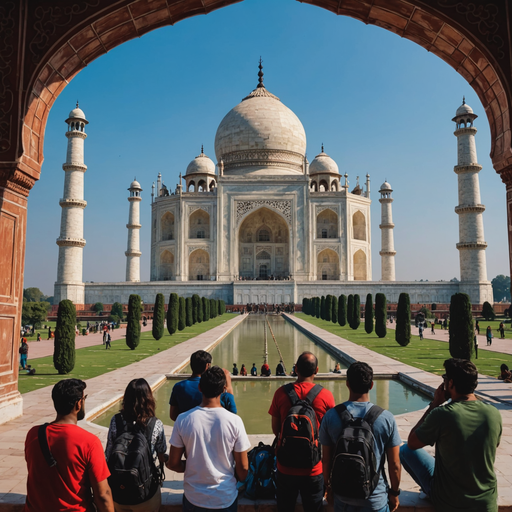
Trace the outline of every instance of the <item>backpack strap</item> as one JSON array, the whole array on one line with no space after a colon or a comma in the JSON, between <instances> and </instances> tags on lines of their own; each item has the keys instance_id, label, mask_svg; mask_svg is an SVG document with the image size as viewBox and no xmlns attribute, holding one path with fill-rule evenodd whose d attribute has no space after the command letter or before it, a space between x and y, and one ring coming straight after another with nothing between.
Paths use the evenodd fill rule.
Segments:
<instances>
[{"instance_id":1,"label":"backpack strap","mask_svg":"<svg viewBox=\"0 0 512 512\"><path fill-rule=\"evenodd\" d=\"M44 457L49 467L56 467L57 463L50 450L49 446L46 432L49 425L49 423L45 423L39 427L38 432L38 438L41 449Z\"/></svg>"},{"instance_id":2,"label":"backpack strap","mask_svg":"<svg viewBox=\"0 0 512 512\"><path fill-rule=\"evenodd\" d=\"M313 402L319 394L323 389L323 388L320 384L315 384L306 396L305 400L309 401L310 404L314 403Z\"/></svg>"},{"instance_id":3,"label":"backpack strap","mask_svg":"<svg viewBox=\"0 0 512 512\"><path fill-rule=\"evenodd\" d=\"M118 437L123 433L128 430L128 427L121 413L117 413L114 417L115 418L116 430L116 437Z\"/></svg>"},{"instance_id":4,"label":"backpack strap","mask_svg":"<svg viewBox=\"0 0 512 512\"><path fill-rule=\"evenodd\" d=\"M348 410L346 406L343 403L338 405L334 408L338 414L343 425L354 419L352 415Z\"/></svg>"},{"instance_id":5,"label":"backpack strap","mask_svg":"<svg viewBox=\"0 0 512 512\"><path fill-rule=\"evenodd\" d=\"M284 390L287 394L291 402L292 406L299 400L298 396L295 390L294 385L293 383L290 383L283 386Z\"/></svg>"},{"instance_id":6,"label":"backpack strap","mask_svg":"<svg viewBox=\"0 0 512 512\"><path fill-rule=\"evenodd\" d=\"M364 419L371 427L373 432L373 425L376 420L384 411L384 409L377 405L373 405L367 412L365 416L364 415Z\"/></svg>"}]
</instances>

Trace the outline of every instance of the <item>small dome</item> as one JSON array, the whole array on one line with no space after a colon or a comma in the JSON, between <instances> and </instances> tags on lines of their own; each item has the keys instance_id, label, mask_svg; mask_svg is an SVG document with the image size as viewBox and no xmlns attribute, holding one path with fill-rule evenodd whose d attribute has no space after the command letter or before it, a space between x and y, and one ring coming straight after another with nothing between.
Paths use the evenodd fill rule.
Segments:
<instances>
[{"instance_id":1,"label":"small dome","mask_svg":"<svg viewBox=\"0 0 512 512\"><path fill-rule=\"evenodd\" d=\"M468 105L464 103L458 108L456 112L456 116L462 116L468 114L472 114L474 113L472 108Z\"/></svg>"},{"instance_id":2,"label":"small dome","mask_svg":"<svg viewBox=\"0 0 512 512\"><path fill-rule=\"evenodd\" d=\"M204 154L203 149L200 154L189 164L186 171L186 175L195 174L215 174L215 165L213 161L209 157Z\"/></svg>"},{"instance_id":3,"label":"small dome","mask_svg":"<svg viewBox=\"0 0 512 512\"><path fill-rule=\"evenodd\" d=\"M309 166L309 171L310 175L312 174L329 173L339 174L339 170L338 166L335 161L324 152L322 146L322 152L316 156Z\"/></svg>"},{"instance_id":4,"label":"small dome","mask_svg":"<svg viewBox=\"0 0 512 512\"><path fill-rule=\"evenodd\" d=\"M381 191L389 190L392 191L392 188L390 184L386 181L381 185L380 190Z\"/></svg>"},{"instance_id":5,"label":"small dome","mask_svg":"<svg viewBox=\"0 0 512 512\"><path fill-rule=\"evenodd\" d=\"M131 184L128 190L135 189L143 190L142 189L140 183L138 181L134 180Z\"/></svg>"}]
</instances>

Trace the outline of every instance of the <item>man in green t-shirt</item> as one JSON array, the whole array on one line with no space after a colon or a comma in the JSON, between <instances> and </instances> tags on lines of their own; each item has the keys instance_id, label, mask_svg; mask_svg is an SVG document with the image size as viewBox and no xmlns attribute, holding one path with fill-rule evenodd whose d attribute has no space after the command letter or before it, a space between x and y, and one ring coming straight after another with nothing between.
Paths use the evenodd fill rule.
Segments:
<instances>
[{"instance_id":1,"label":"man in green t-shirt","mask_svg":"<svg viewBox=\"0 0 512 512\"><path fill-rule=\"evenodd\" d=\"M436 390L433 400L425 413L416 426L410 432L407 444L401 445L400 454L401 464L430 498L437 512L460 510L475 512L497 512L497 482L494 470L494 462L502 431L502 423L501 416L497 409L478 400L474 394L477 384L478 372L474 364L467 360L451 358L444 362L446 373L443 377L443 382ZM435 459L421 448L435 444ZM452 399L447 405L442 405L447 399Z\"/></svg>"}]
</instances>

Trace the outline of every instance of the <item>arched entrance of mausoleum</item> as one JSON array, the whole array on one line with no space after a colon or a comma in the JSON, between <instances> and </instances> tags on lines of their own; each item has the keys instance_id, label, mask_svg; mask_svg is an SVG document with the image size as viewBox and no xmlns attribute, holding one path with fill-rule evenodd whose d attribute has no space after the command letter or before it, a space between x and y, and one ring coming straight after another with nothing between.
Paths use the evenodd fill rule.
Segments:
<instances>
[{"instance_id":1,"label":"arched entrance of mausoleum","mask_svg":"<svg viewBox=\"0 0 512 512\"><path fill-rule=\"evenodd\" d=\"M5 355L0 360L0 417L7 422L12 410L21 411L21 402L17 388L17 340L20 329L26 231L26 204L30 189L39 178L43 159L44 132L50 109L58 96L75 75L95 59L123 43L158 28L235 3L240 0L205 0L201 2L129 0L100 0L63 5L56 0L43 0L35 6L29 0L3 2L0 11L0 64L2 89L0 93L0 241L3 249L0 253L0 265L3 275L0 286L0 353ZM491 158L507 189L509 255L512 269L512 161L510 107L512 96L512 42L508 33L512 18L507 0L497 0L479 5L460 2L413 0L396 0L378 3L356 0L349 2L334 2L330 0L298 0L381 27L417 43L442 59L463 76L478 95L486 111L491 133Z\"/></svg>"},{"instance_id":2,"label":"arched entrance of mausoleum","mask_svg":"<svg viewBox=\"0 0 512 512\"><path fill-rule=\"evenodd\" d=\"M267 208L263 207L249 214L242 222L238 234L238 274L241 279L284 279L290 275L290 237L288 225L281 215Z\"/></svg>"}]
</instances>

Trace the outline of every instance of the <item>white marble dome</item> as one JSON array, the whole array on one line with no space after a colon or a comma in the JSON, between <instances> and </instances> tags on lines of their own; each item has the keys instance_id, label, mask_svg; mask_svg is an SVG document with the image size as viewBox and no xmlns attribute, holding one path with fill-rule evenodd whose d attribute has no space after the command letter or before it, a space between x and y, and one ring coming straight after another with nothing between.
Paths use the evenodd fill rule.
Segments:
<instances>
[{"instance_id":1,"label":"white marble dome","mask_svg":"<svg viewBox=\"0 0 512 512\"><path fill-rule=\"evenodd\" d=\"M381 191L385 191L387 190L392 191L392 188L390 184L386 181L381 185L380 190Z\"/></svg>"},{"instance_id":2,"label":"white marble dome","mask_svg":"<svg viewBox=\"0 0 512 512\"><path fill-rule=\"evenodd\" d=\"M78 103L77 106L77 107L70 112L69 115L69 119L79 119L85 121L87 124L87 121L84 112L78 107Z\"/></svg>"},{"instance_id":3,"label":"white marble dome","mask_svg":"<svg viewBox=\"0 0 512 512\"><path fill-rule=\"evenodd\" d=\"M304 160L306 149L306 136L304 128L298 117L275 96L271 93L261 84L246 97L225 116L218 127L215 139L215 149L217 161L223 163L225 174L244 174L248 173L263 174L294 174L303 172Z\"/></svg>"},{"instance_id":4,"label":"white marble dome","mask_svg":"<svg viewBox=\"0 0 512 512\"><path fill-rule=\"evenodd\" d=\"M463 116L469 114L474 114L473 109L468 105L464 101L462 105L458 108L456 112L456 116Z\"/></svg>"},{"instance_id":5,"label":"white marble dome","mask_svg":"<svg viewBox=\"0 0 512 512\"><path fill-rule=\"evenodd\" d=\"M339 170L338 166L335 161L324 152L322 147L322 152L316 156L309 166L309 174L317 174L324 173L339 174Z\"/></svg>"},{"instance_id":6,"label":"white marble dome","mask_svg":"<svg viewBox=\"0 0 512 512\"><path fill-rule=\"evenodd\" d=\"M215 174L215 165L213 161L206 155L202 152L195 159L191 161L186 170L186 175L197 174Z\"/></svg>"},{"instance_id":7,"label":"white marble dome","mask_svg":"<svg viewBox=\"0 0 512 512\"><path fill-rule=\"evenodd\" d=\"M129 190L133 189L137 189L142 190L140 183L138 181L134 180L131 184L129 188Z\"/></svg>"}]
</instances>

